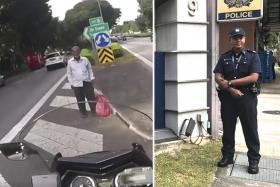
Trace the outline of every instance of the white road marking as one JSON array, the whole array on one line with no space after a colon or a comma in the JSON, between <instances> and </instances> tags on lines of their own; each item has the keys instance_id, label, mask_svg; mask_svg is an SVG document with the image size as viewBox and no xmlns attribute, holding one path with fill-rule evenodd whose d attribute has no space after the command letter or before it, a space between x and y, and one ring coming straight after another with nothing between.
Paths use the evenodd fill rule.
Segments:
<instances>
[{"instance_id":1,"label":"white road marking","mask_svg":"<svg viewBox=\"0 0 280 187\"><path fill-rule=\"evenodd\" d=\"M63 87L62 88L62 89L66 89L67 90L71 89L71 87L70 83L66 82L68 83L65 83Z\"/></svg>"},{"instance_id":2,"label":"white road marking","mask_svg":"<svg viewBox=\"0 0 280 187\"><path fill-rule=\"evenodd\" d=\"M139 54L134 52L126 47L125 48L122 44L122 47L131 53L136 57L143 61L145 63L151 68L153 68L153 63L144 57Z\"/></svg>"},{"instance_id":3,"label":"white road marking","mask_svg":"<svg viewBox=\"0 0 280 187\"><path fill-rule=\"evenodd\" d=\"M0 143L6 143L11 142L30 120L43 105L48 99L55 91L61 83L65 80L66 76L66 74L47 92L32 108L17 124L1 139Z\"/></svg>"},{"instance_id":4,"label":"white road marking","mask_svg":"<svg viewBox=\"0 0 280 187\"><path fill-rule=\"evenodd\" d=\"M75 156L88 153L95 152L103 151L103 135L86 130L78 128L70 127L50 122L43 120L38 120L30 131L24 139L24 140L33 144L37 146L54 155L59 152L65 157Z\"/></svg>"},{"instance_id":5,"label":"white road marking","mask_svg":"<svg viewBox=\"0 0 280 187\"><path fill-rule=\"evenodd\" d=\"M75 97L67 96L56 96L50 104L50 106L55 107L59 107L63 106L63 108L65 108L79 110L77 103L76 103L77 101ZM86 104L86 110L89 111L90 111L90 109L88 104ZM71 105L66 105L69 104ZM71 104L72 103L74 104ZM67 106L64 106L65 105Z\"/></svg>"},{"instance_id":6,"label":"white road marking","mask_svg":"<svg viewBox=\"0 0 280 187\"><path fill-rule=\"evenodd\" d=\"M0 173L0 186L3 187L11 187L8 183L3 177Z\"/></svg>"}]
</instances>

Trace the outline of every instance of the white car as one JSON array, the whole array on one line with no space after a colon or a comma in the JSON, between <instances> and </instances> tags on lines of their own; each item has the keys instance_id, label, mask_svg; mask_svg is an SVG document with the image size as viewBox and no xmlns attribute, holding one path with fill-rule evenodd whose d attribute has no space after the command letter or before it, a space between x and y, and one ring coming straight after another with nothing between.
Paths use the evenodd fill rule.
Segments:
<instances>
[{"instance_id":1,"label":"white car","mask_svg":"<svg viewBox=\"0 0 280 187\"><path fill-rule=\"evenodd\" d=\"M52 52L54 53L49 53L46 57L46 61L45 65L48 71L52 69L54 67L65 67L66 65L64 61L64 55L62 53L58 52Z\"/></svg>"}]
</instances>

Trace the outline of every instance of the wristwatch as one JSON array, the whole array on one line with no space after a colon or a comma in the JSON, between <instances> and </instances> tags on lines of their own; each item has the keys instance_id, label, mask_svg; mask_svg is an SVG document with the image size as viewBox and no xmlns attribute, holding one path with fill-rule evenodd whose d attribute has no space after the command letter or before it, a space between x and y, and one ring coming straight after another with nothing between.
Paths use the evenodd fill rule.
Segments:
<instances>
[{"instance_id":1,"label":"wristwatch","mask_svg":"<svg viewBox=\"0 0 280 187\"><path fill-rule=\"evenodd\" d=\"M231 87L232 85L232 81L230 81L232 80L228 81L228 86Z\"/></svg>"}]
</instances>

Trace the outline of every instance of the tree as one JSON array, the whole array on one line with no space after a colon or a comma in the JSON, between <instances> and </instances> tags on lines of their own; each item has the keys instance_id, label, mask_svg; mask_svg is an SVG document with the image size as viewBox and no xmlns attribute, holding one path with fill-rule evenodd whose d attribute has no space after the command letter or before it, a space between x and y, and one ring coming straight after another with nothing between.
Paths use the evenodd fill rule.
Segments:
<instances>
[{"instance_id":1,"label":"tree","mask_svg":"<svg viewBox=\"0 0 280 187\"><path fill-rule=\"evenodd\" d=\"M36 50L42 51L45 48L47 44L52 42L52 33L53 33L50 29L49 25L52 19L50 8L47 4L48 0L28 0L22 1L12 0L9 2L8 0L2 0L4 9L1 13L1 24L5 25L9 25L20 37L13 39L20 39L19 44L19 48L24 52Z\"/></svg>"},{"instance_id":2,"label":"tree","mask_svg":"<svg viewBox=\"0 0 280 187\"><path fill-rule=\"evenodd\" d=\"M140 15L137 17L136 22L138 26L141 31L146 31L147 29L152 30L153 20L152 0L137 0L139 6L139 10Z\"/></svg>"},{"instance_id":3,"label":"tree","mask_svg":"<svg viewBox=\"0 0 280 187\"><path fill-rule=\"evenodd\" d=\"M81 2L74 6L74 8L68 11L67 12L65 17L64 24L65 30L67 34L67 39L69 44L77 43L79 41L79 37L83 32L84 28L89 25L89 18L95 17L99 17L100 16L98 4L96 0L86 0ZM100 0L100 5L102 10L103 18L104 22L108 22L110 28L112 28L112 26L116 25L117 19L121 16L121 12L119 8L113 8L110 3L104 0Z\"/></svg>"},{"instance_id":4,"label":"tree","mask_svg":"<svg viewBox=\"0 0 280 187\"><path fill-rule=\"evenodd\" d=\"M23 63L23 57L25 53L30 52L37 51L41 52L45 49L47 45L51 44L54 40L54 28L50 24L52 20L51 12L50 8L47 4L48 0L26 0L22 1L16 0L1 0L0 9L0 54L1 62L0 64L2 69L7 72L13 71L17 65L21 65L18 63Z\"/></svg>"},{"instance_id":5,"label":"tree","mask_svg":"<svg viewBox=\"0 0 280 187\"><path fill-rule=\"evenodd\" d=\"M117 25L112 29L112 33L126 33L135 32L139 31L139 29L135 21L126 21L122 24L124 25Z\"/></svg>"}]
</instances>

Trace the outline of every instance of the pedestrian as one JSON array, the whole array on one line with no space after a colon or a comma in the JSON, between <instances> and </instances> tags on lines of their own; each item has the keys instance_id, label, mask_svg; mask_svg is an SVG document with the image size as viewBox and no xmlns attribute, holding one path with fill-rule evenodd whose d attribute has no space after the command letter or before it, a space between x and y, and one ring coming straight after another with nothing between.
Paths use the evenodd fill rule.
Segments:
<instances>
[{"instance_id":1,"label":"pedestrian","mask_svg":"<svg viewBox=\"0 0 280 187\"><path fill-rule=\"evenodd\" d=\"M252 85L257 82L261 71L261 65L260 60L256 52L249 49L245 49L245 42L246 40L244 28L236 27L230 33L230 44L232 45L232 49L221 55L214 70L216 83L219 85L218 89L218 94L221 105L221 116L223 124L223 132L222 141L223 145L221 150L222 154L222 159L217 163L218 167L226 167L230 164L233 164L233 158L235 151L235 133L237 118L239 117L242 126L243 132L248 150L247 154L249 165L247 172L251 174L256 174L260 171L258 166L261 155L259 154L260 148L260 144L257 126L257 95Z\"/></svg>"},{"instance_id":2,"label":"pedestrian","mask_svg":"<svg viewBox=\"0 0 280 187\"><path fill-rule=\"evenodd\" d=\"M85 103L85 98L87 98L92 113L95 113L95 96L94 91L93 82L95 78L93 73L91 64L87 58L85 57L81 57L80 54L80 48L77 46L75 46L71 49L73 57L68 62L67 70L67 74L68 80L71 85L71 87L74 91L75 96L78 103L79 110L83 118L87 117L87 115Z\"/></svg>"}]
</instances>

